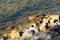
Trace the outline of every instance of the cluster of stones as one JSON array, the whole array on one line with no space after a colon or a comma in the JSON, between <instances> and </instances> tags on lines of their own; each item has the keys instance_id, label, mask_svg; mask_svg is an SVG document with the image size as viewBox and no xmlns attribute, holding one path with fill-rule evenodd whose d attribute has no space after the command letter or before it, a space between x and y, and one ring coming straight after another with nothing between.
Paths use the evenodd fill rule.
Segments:
<instances>
[{"instance_id":1,"label":"cluster of stones","mask_svg":"<svg viewBox=\"0 0 60 40\"><path fill-rule=\"evenodd\" d=\"M55 15L47 14L43 16L38 14L39 15L36 15L32 16L34 15L29 16L29 20L31 26L31 23L32 25L36 26L37 23L39 26L40 31L46 31L46 29L50 29L57 25L60 25L60 16L59 15ZM30 26L28 27L27 25L28 29L30 27L32 27ZM60 28L60 27L56 27L59 28Z\"/></svg>"},{"instance_id":2,"label":"cluster of stones","mask_svg":"<svg viewBox=\"0 0 60 40\"><path fill-rule=\"evenodd\" d=\"M8 33L7 33L3 35L4 39L10 38L12 40L14 39L15 40L16 39L16 40L37 40L38 38L43 38L43 39L46 38L46 40L51 39L51 37L53 38L54 36L56 36L60 34L60 16L59 15L51 15L51 14L46 14L46 15L37 14L37 15L31 15L29 16L29 23L28 22L24 31L18 31L18 29L16 28L13 29L12 32L8 34ZM8 29L11 29L11 28L8 28ZM47 38L46 36L48 36ZM51 34L54 34L54 35ZM48 35L47 35L48 34ZM52 35L52 36L51 35ZM53 37L52 36L53 36Z\"/></svg>"}]
</instances>

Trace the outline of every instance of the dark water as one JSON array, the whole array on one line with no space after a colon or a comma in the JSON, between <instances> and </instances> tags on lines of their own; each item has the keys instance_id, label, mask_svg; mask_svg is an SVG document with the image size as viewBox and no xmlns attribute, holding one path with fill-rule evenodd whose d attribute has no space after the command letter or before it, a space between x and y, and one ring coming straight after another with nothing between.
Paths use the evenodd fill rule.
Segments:
<instances>
[{"instance_id":1,"label":"dark water","mask_svg":"<svg viewBox=\"0 0 60 40\"><path fill-rule=\"evenodd\" d=\"M48 12L55 13L58 11L60 11L59 6L60 8L60 1L58 0L55 2L52 0L47 0L43 1L45 0L40 0L40 2L34 4L34 2L32 6L31 6L27 3L26 5L28 6L26 6L20 10L16 12L16 13L11 16L4 17L7 15L1 14L0 15L1 19L0 17L0 23L9 22L10 21L17 20L19 16L27 16L27 11L29 13L35 11L35 10L42 11L44 12L42 13L46 13L47 12L42 10L47 10Z\"/></svg>"}]
</instances>

